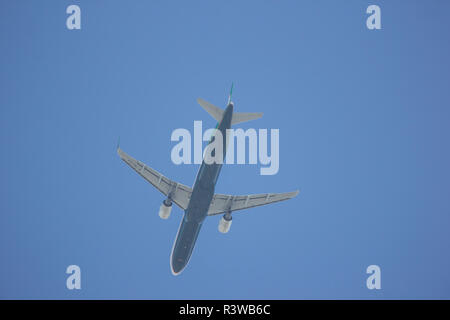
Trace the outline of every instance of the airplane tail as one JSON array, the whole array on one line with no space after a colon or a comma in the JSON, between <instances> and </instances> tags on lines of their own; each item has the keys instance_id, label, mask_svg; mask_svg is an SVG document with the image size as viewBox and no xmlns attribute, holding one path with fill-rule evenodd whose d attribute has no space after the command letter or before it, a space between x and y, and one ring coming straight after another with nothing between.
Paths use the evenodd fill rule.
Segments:
<instances>
[{"instance_id":1,"label":"airplane tail","mask_svg":"<svg viewBox=\"0 0 450 320\"><path fill-rule=\"evenodd\" d=\"M198 97L197 101L216 121L220 123L223 117L224 110ZM232 116L231 125L245 122L257 119L262 117L263 113L246 113L234 112ZM232 84L227 105L232 103L232 99L233 83Z\"/></svg>"},{"instance_id":2,"label":"airplane tail","mask_svg":"<svg viewBox=\"0 0 450 320\"><path fill-rule=\"evenodd\" d=\"M232 103L232 93L234 85L234 83L232 83L228 99L227 105L230 105L228 104Z\"/></svg>"},{"instance_id":3,"label":"airplane tail","mask_svg":"<svg viewBox=\"0 0 450 320\"><path fill-rule=\"evenodd\" d=\"M198 97L197 101L204 109L206 111L218 122L220 123L223 117L224 111L224 110ZM233 125L257 119L262 117L263 113L248 113L234 112L232 116L231 126L232 125Z\"/></svg>"}]
</instances>

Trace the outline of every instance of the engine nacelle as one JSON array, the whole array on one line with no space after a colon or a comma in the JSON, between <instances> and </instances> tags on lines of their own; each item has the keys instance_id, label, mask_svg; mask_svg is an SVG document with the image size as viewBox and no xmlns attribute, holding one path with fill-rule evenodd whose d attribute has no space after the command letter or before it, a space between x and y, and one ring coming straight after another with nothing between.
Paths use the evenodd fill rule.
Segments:
<instances>
[{"instance_id":1,"label":"engine nacelle","mask_svg":"<svg viewBox=\"0 0 450 320\"><path fill-rule=\"evenodd\" d=\"M171 213L172 207L172 202L170 201L164 200L160 207L159 212L159 217L162 219L168 219Z\"/></svg>"},{"instance_id":2,"label":"engine nacelle","mask_svg":"<svg viewBox=\"0 0 450 320\"><path fill-rule=\"evenodd\" d=\"M221 219L219 223L218 228L219 232L223 233L227 233L230 229L232 221L231 215L230 214L228 218L225 214Z\"/></svg>"}]
</instances>

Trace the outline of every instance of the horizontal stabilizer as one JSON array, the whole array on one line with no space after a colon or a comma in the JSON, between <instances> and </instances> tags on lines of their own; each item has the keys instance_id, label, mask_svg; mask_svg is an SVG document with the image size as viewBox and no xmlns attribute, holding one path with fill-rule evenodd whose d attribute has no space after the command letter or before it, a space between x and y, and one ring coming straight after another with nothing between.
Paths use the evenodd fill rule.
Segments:
<instances>
[{"instance_id":1,"label":"horizontal stabilizer","mask_svg":"<svg viewBox=\"0 0 450 320\"><path fill-rule=\"evenodd\" d=\"M220 108L200 98L198 98L197 101L216 121L220 123L223 117L224 112L225 111Z\"/></svg>"},{"instance_id":2,"label":"horizontal stabilizer","mask_svg":"<svg viewBox=\"0 0 450 320\"><path fill-rule=\"evenodd\" d=\"M232 118L231 125L233 125L244 122L261 118L263 114L264 113L243 113L235 112L237 113L233 113Z\"/></svg>"}]
</instances>

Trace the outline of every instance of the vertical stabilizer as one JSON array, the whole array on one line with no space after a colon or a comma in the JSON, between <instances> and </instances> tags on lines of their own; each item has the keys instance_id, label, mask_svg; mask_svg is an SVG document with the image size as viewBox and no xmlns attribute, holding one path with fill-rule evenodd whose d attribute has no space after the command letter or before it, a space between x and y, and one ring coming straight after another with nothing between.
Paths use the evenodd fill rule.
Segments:
<instances>
[{"instance_id":1,"label":"vertical stabilizer","mask_svg":"<svg viewBox=\"0 0 450 320\"><path fill-rule=\"evenodd\" d=\"M232 83L229 96L228 99L227 105L229 105L232 101L232 93L234 84Z\"/></svg>"}]
</instances>

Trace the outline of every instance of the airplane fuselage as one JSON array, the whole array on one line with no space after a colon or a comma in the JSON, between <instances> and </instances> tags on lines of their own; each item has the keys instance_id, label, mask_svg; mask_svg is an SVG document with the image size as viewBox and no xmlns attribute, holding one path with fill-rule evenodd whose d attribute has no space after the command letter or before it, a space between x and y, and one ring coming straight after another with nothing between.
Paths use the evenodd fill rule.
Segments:
<instances>
[{"instance_id":1,"label":"airplane fuselage","mask_svg":"<svg viewBox=\"0 0 450 320\"><path fill-rule=\"evenodd\" d=\"M171 269L174 274L180 273L186 266L190 258L203 222L206 217L212 200L214 195L215 187L223 163L216 163L208 164L203 160L195 181L191 197L178 231L171 254ZM229 103L224 113L222 121L218 125L217 129L222 133L223 141L223 157L225 157L226 149L226 130L230 129L233 112L233 104Z\"/></svg>"}]
</instances>

